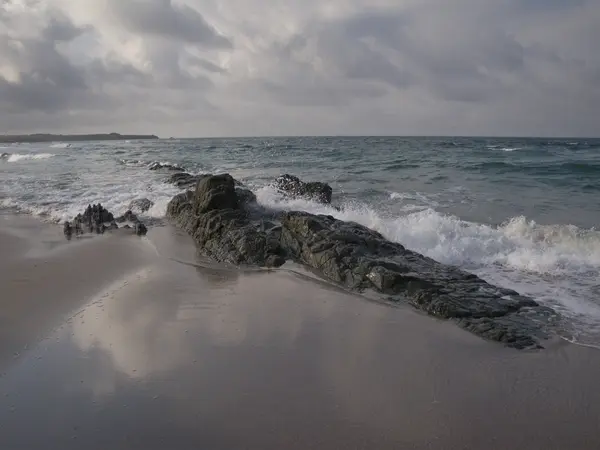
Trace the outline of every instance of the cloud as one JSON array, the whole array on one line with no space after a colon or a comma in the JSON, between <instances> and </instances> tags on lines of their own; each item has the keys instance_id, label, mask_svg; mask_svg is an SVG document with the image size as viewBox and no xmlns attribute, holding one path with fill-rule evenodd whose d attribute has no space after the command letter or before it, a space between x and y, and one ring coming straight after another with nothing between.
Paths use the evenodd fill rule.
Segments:
<instances>
[{"instance_id":1,"label":"cloud","mask_svg":"<svg viewBox=\"0 0 600 450\"><path fill-rule=\"evenodd\" d=\"M597 135L597 118L600 114L600 57L594 44L600 40L600 3L590 0L565 1L459 0L450 3L439 0L335 0L326 4L312 0L306 2L235 0L225 3L214 0L79 0L7 0L0 7L0 131L77 131L115 129L173 135L319 134L420 134Z\"/></svg>"},{"instance_id":2,"label":"cloud","mask_svg":"<svg viewBox=\"0 0 600 450\"><path fill-rule=\"evenodd\" d=\"M117 0L109 0L108 4L109 12L127 29L134 33L155 35L167 38L218 48L228 48L232 47L231 41L217 32L211 25L207 23L200 13L186 4L176 4L169 0L131 0L127 1Z\"/></svg>"}]
</instances>

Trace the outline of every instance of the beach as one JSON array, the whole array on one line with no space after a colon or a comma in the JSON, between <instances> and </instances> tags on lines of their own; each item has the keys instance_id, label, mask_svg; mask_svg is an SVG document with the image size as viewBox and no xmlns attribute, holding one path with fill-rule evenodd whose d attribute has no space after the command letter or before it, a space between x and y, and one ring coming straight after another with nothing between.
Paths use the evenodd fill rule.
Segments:
<instances>
[{"instance_id":1,"label":"beach","mask_svg":"<svg viewBox=\"0 0 600 450\"><path fill-rule=\"evenodd\" d=\"M0 347L0 447L4 449L71 448L105 449L170 448L259 448L572 449L599 448L600 396L596 387L600 361L599 351L560 340L549 342L544 350L518 351L467 333L453 324L428 317L412 309L375 302L315 279L298 267L287 264L276 270L239 270L223 267L197 257L190 237L168 225L151 228L147 237L108 235L66 242L57 225L45 224L27 216L4 213L0 217L1 342Z\"/></svg>"}]
</instances>

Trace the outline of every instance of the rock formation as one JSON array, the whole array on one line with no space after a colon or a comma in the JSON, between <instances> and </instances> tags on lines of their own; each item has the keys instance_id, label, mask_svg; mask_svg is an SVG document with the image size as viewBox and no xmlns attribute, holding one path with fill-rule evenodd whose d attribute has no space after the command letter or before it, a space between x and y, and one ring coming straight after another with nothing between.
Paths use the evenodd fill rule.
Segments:
<instances>
[{"instance_id":1,"label":"rock formation","mask_svg":"<svg viewBox=\"0 0 600 450\"><path fill-rule=\"evenodd\" d=\"M284 174L275 180L275 187L284 194L292 198L302 197L325 204L330 204L332 197L332 188L328 184L320 182L303 182L297 177L288 174Z\"/></svg>"},{"instance_id":2,"label":"rock formation","mask_svg":"<svg viewBox=\"0 0 600 450\"><path fill-rule=\"evenodd\" d=\"M129 210L134 211L132 210L138 211L141 213L147 212L154 204L154 202L146 198L142 198L140 199L136 199L131 202L128 208Z\"/></svg>"},{"instance_id":3,"label":"rock formation","mask_svg":"<svg viewBox=\"0 0 600 450\"><path fill-rule=\"evenodd\" d=\"M442 264L388 240L375 231L355 223L337 220L331 216L315 215L303 212L270 213L252 205L253 199L246 189L237 187L234 179L229 174L204 177L198 183L194 191L187 191L174 197L167 207L167 216L192 236L202 252L218 261L241 265L253 265L267 267L279 267L288 259L308 266L323 277L345 288L361 292L368 290L376 293L385 300L407 303L433 316L453 320L462 327L482 337L517 348L540 347L547 324L555 315L553 311L514 291L493 286L473 274Z\"/></svg>"},{"instance_id":4,"label":"rock formation","mask_svg":"<svg viewBox=\"0 0 600 450\"><path fill-rule=\"evenodd\" d=\"M186 189L191 188L197 184L202 178L207 175L192 175L188 173L184 172L180 172L172 175L168 178L167 182L173 184L182 189Z\"/></svg>"},{"instance_id":5,"label":"rock formation","mask_svg":"<svg viewBox=\"0 0 600 450\"><path fill-rule=\"evenodd\" d=\"M121 222L130 221L134 223L134 233L140 236L147 234L147 229L130 210L125 215L115 219L113 214L104 208L100 203L96 205L89 205L82 214L78 214L71 222L65 221L63 225L63 231L66 239L71 240L73 236L77 237L82 235L87 232L89 233L102 234L106 232L119 229L117 222Z\"/></svg>"}]
</instances>

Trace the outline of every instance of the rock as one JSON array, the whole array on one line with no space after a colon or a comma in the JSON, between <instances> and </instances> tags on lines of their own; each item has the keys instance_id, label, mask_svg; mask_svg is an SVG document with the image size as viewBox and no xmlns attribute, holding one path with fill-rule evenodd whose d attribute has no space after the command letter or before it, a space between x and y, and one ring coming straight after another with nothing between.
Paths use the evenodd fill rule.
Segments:
<instances>
[{"instance_id":1,"label":"rock","mask_svg":"<svg viewBox=\"0 0 600 450\"><path fill-rule=\"evenodd\" d=\"M236 186L235 189L236 194L240 203L241 204L246 205L254 203L256 203L257 199L255 194L250 190L246 188Z\"/></svg>"},{"instance_id":2,"label":"rock","mask_svg":"<svg viewBox=\"0 0 600 450\"><path fill-rule=\"evenodd\" d=\"M144 224L140 222L136 222L134 227L134 231L137 236L144 236L146 235L148 230Z\"/></svg>"},{"instance_id":3,"label":"rock","mask_svg":"<svg viewBox=\"0 0 600 450\"><path fill-rule=\"evenodd\" d=\"M63 231L67 240L71 240L74 233L77 237L87 232L91 233L102 234L108 231L112 231L120 229L117 222L122 222L129 221L134 222L136 226L134 230L137 235L144 235L148 232L146 228L130 210L125 215L115 219L113 214L104 208L100 203L96 205L89 205L82 214L77 215L72 222L66 221L63 226Z\"/></svg>"},{"instance_id":4,"label":"rock","mask_svg":"<svg viewBox=\"0 0 600 450\"><path fill-rule=\"evenodd\" d=\"M523 348L539 346L538 339L544 336L540 326L531 316L546 320L554 314L552 310L539 305L530 298L520 295L516 292L491 285L476 276L453 267L442 264L387 240L378 233L355 223L340 221L330 216L314 215L302 212L287 212L282 217L282 245L295 260L315 269L325 277L350 289L359 290L371 289L394 301L406 301L417 308L437 317L456 320L460 326L483 337L502 342L512 347Z\"/></svg>"},{"instance_id":5,"label":"rock","mask_svg":"<svg viewBox=\"0 0 600 450\"><path fill-rule=\"evenodd\" d=\"M405 302L433 316L454 321L463 328L479 336L521 349L541 346L540 341L546 337L548 324L556 315L553 311L514 291L493 286L474 275L450 266L444 265L384 238L380 233L355 223L340 221L331 216L315 215L304 212L287 212L266 216L259 206L249 207L254 198L250 191L238 186L229 174L203 177L193 191L189 190L174 197L167 207L167 217L190 234L201 251L220 262L267 267L278 267L288 259L308 266L323 277L351 290L375 292L382 299L397 302Z\"/></svg>"},{"instance_id":6,"label":"rock","mask_svg":"<svg viewBox=\"0 0 600 450\"><path fill-rule=\"evenodd\" d=\"M146 198L140 198L142 199L137 199L132 201L127 209L131 211L135 210L141 212L139 213L143 213L149 210L154 204L154 202Z\"/></svg>"},{"instance_id":7,"label":"rock","mask_svg":"<svg viewBox=\"0 0 600 450\"><path fill-rule=\"evenodd\" d=\"M278 266L285 262L284 253L280 245L280 233L276 230L263 231L259 224L252 221L244 207L244 203L238 196L234 180L229 174L204 177L198 184L194 193L190 191L174 196L167 208L167 216L191 235L201 250L218 261L236 264L267 266ZM241 194L247 196L247 192Z\"/></svg>"},{"instance_id":8,"label":"rock","mask_svg":"<svg viewBox=\"0 0 600 450\"><path fill-rule=\"evenodd\" d=\"M153 162L148 166L149 170L155 171L159 170L174 171L182 172L183 170L179 165L167 163Z\"/></svg>"},{"instance_id":9,"label":"rock","mask_svg":"<svg viewBox=\"0 0 600 450\"><path fill-rule=\"evenodd\" d=\"M71 240L73 233L73 228L70 222L66 220L63 226L63 232L67 240Z\"/></svg>"},{"instance_id":10,"label":"rock","mask_svg":"<svg viewBox=\"0 0 600 450\"><path fill-rule=\"evenodd\" d=\"M110 223L114 221L114 216L100 204L95 205L89 205L83 213L75 217L73 221L75 226L76 234L80 235L86 230L91 233L95 233L102 234L105 230L104 223Z\"/></svg>"},{"instance_id":11,"label":"rock","mask_svg":"<svg viewBox=\"0 0 600 450\"><path fill-rule=\"evenodd\" d=\"M186 189L194 187L201 179L208 175L192 175L188 173L184 172L180 172L174 174L170 176L167 182L173 184L182 189Z\"/></svg>"},{"instance_id":12,"label":"rock","mask_svg":"<svg viewBox=\"0 0 600 450\"><path fill-rule=\"evenodd\" d=\"M117 223L132 222L138 222L139 220L137 216L130 210L127 210L125 214L115 219Z\"/></svg>"},{"instance_id":13,"label":"rock","mask_svg":"<svg viewBox=\"0 0 600 450\"><path fill-rule=\"evenodd\" d=\"M332 197L332 188L328 184L320 182L303 182L297 177L288 174L284 174L275 180L275 187L280 191L286 195L293 198L301 197L325 204L330 204Z\"/></svg>"}]
</instances>

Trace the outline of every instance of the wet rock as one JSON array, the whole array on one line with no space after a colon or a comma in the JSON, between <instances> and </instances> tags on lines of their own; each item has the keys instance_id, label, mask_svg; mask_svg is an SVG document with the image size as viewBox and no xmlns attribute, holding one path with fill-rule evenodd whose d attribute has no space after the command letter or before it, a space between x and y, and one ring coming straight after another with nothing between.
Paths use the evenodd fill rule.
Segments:
<instances>
[{"instance_id":1,"label":"wet rock","mask_svg":"<svg viewBox=\"0 0 600 450\"><path fill-rule=\"evenodd\" d=\"M278 266L285 262L284 253L280 245L280 233L262 230L258 224L251 220L248 213L244 208L244 201L240 201L234 180L229 174L208 176L199 181L195 191L188 191L174 197L167 207L167 216L191 235L201 250L218 261L236 264L267 266Z\"/></svg>"},{"instance_id":2,"label":"wet rock","mask_svg":"<svg viewBox=\"0 0 600 450\"><path fill-rule=\"evenodd\" d=\"M208 175L192 175L188 173L184 172L180 172L174 174L170 176L167 182L173 184L182 189L188 189L196 186L197 183L203 178Z\"/></svg>"},{"instance_id":3,"label":"wet rock","mask_svg":"<svg viewBox=\"0 0 600 450\"><path fill-rule=\"evenodd\" d=\"M460 326L480 336L499 341L516 348L536 347L544 334L537 321L528 319L532 316L545 320L553 315L553 310L538 305L535 301L516 292L491 285L476 276L453 267L444 265L385 239L381 234L355 223L340 221L330 216L314 215L302 212L287 212L282 217L282 245L294 259L315 269L325 277L350 289L362 290L369 289L381 293L389 300L409 303L419 309L439 318L456 320Z\"/></svg>"},{"instance_id":4,"label":"wet rock","mask_svg":"<svg viewBox=\"0 0 600 450\"><path fill-rule=\"evenodd\" d=\"M254 203L256 203L257 199L255 194L250 190L246 188L237 186L236 185L235 190L236 194L238 198L239 203L243 205L248 205Z\"/></svg>"},{"instance_id":5,"label":"wet rock","mask_svg":"<svg viewBox=\"0 0 600 450\"><path fill-rule=\"evenodd\" d=\"M179 172L184 170L179 166L175 164L157 162L153 162L148 166L149 170L156 171L160 170L171 171L177 171Z\"/></svg>"},{"instance_id":6,"label":"wet rock","mask_svg":"<svg viewBox=\"0 0 600 450\"><path fill-rule=\"evenodd\" d=\"M63 226L63 232L67 240L71 240L73 233L73 228L70 222L66 220Z\"/></svg>"},{"instance_id":7,"label":"wet rock","mask_svg":"<svg viewBox=\"0 0 600 450\"><path fill-rule=\"evenodd\" d=\"M189 190L174 197L167 207L167 217L190 234L201 251L219 261L237 264L278 267L288 259L308 266L323 277L349 289L374 292L385 300L407 303L433 316L454 321L463 328L484 338L500 342L515 348L541 347L541 342L547 335L548 324L556 315L553 311L514 291L493 286L475 275L438 262L385 239L380 233L355 223L340 221L331 216L317 215L301 212L268 213L257 206L249 207L254 198L246 189L236 185L235 180L228 174L203 177L194 190Z\"/></svg>"},{"instance_id":8,"label":"wet rock","mask_svg":"<svg viewBox=\"0 0 600 450\"><path fill-rule=\"evenodd\" d=\"M154 204L154 202L146 198L140 198L142 199L137 199L132 201L128 206L128 210L132 211L134 210L143 213L149 210Z\"/></svg>"},{"instance_id":9,"label":"wet rock","mask_svg":"<svg viewBox=\"0 0 600 450\"><path fill-rule=\"evenodd\" d=\"M143 223L139 222L137 222L136 224L135 222L134 230L135 234L139 236L145 236L147 233L147 228Z\"/></svg>"},{"instance_id":10,"label":"wet rock","mask_svg":"<svg viewBox=\"0 0 600 450\"><path fill-rule=\"evenodd\" d=\"M286 195L293 198L301 197L325 204L330 204L332 197L332 188L328 184L320 182L303 182L297 177L289 174L285 174L275 179L275 187L280 191Z\"/></svg>"},{"instance_id":11,"label":"wet rock","mask_svg":"<svg viewBox=\"0 0 600 450\"><path fill-rule=\"evenodd\" d=\"M130 210L125 215L115 219L114 215L104 208L100 203L96 205L90 205L85 209L83 213L79 214L71 221L66 221L63 226L63 231L66 239L71 240L73 236L79 236L85 233L103 234L108 231L112 231L120 229L117 222L121 222L130 221L135 223L136 227L134 230L137 235L146 235L147 229Z\"/></svg>"},{"instance_id":12,"label":"wet rock","mask_svg":"<svg viewBox=\"0 0 600 450\"><path fill-rule=\"evenodd\" d=\"M137 216L130 210L128 210L121 216L115 219L117 223L132 222L138 222L139 220Z\"/></svg>"}]
</instances>

